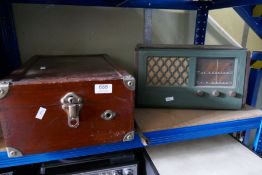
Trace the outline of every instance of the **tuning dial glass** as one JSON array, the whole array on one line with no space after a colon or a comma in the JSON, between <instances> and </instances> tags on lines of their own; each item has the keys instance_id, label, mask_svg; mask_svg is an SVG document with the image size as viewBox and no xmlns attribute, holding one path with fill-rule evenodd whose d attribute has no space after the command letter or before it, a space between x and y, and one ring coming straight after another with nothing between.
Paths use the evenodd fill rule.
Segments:
<instances>
[{"instance_id":1,"label":"tuning dial glass","mask_svg":"<svg viewBox=\"0 0 262 175\"><path fill-rule=\"evenodd\" d=\"M196 75L196 85L199 86L233 86L234 75L235 59L233 58L199 58L201 57L197 58Z\"/></svg>"}]
</instances>

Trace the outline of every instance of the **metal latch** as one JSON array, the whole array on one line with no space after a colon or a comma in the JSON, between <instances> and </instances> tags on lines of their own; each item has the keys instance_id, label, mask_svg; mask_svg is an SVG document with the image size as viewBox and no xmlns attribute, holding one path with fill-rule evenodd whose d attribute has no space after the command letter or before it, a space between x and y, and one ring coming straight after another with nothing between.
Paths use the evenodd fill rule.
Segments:
<instances>
[{"instance_id":1,"label":"metal latch","mask_svg":"<svg viewBox=\"0 0 262 175\"><path fill-rule=\"evenodd\" d=\"M79 125L79 113L82 107L82 98L77 95L73 92L69 92L61 99L62 109L67 113L68 121L68 126L72 128L77 128Z\"/></svg>"}]
</instances>

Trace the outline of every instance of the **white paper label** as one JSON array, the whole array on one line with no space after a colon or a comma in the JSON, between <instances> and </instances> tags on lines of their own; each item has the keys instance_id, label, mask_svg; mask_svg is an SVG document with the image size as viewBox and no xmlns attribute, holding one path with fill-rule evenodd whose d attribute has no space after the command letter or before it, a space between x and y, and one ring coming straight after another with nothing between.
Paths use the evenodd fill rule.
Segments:
<instances>
[{"instance_id":1,"label":"white paper label","mask_svg":"<svg viewBox=\"0 0 262 175\"><path fill-rule=\"evenodd\" d=\"M36 118L42 120L43 116L44 117L46 110L46 108L40 107L36 115Z\"/></svg>"},{"instance_id":2,"label":"white paper label","mask_svg":"<svg viewBox=\"0 0 262 175\"><path fill-rule=\"evenodd\" d=\"M174 97L172 96L170 97L166 97L165 100L167 102L175 100L174 99Z\"/></svg>"},{"instance_id":3,"label":"white paper label","mask_svg":"<svg viewBox=\"0 0 262 175\"><path fill-rule=\"evenodd\" d=\"M107 94L112 93L112 84L96 84L95 87L95 94Z\"/></svg>"}]
</instances>

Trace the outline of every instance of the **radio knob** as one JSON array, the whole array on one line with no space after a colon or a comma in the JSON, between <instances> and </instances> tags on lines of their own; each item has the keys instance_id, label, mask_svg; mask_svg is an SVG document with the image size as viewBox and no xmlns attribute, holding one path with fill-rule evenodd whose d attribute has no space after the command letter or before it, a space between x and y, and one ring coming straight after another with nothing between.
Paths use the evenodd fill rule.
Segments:
<instances>
[{"instance_id":1,"label":"radio knob","mask_svg":"<svg viewBox=\"0 0 262 175\"><path fill-rule=\"evenodd\" d=\"M237 95L238 94L234 91L229 91L228 94L230 97L236 97Z\"/></svg>"},{"instance_id":2,"label":"radio knob","mask_svg":"<svg viewBox=\"0 0 262 175\"><path fill-rule=\"evenodd\" d=\"M112 174L113 175L120 175L123 174L117 171L113 171Z\"/></svg>"},{"instance_id":3,"label":"radio knob","mask_svg":"<svg viewBox=\"0 0 262 175\"><path fill-rule=\"evenodd\" d=\"M123 175L133 175L133 170L131 169L126 168L124 169L123 170Z\"/></svg>"},{"instance_id":4,"label":"radio knob","mask_svg":"<svg viewBox=\"0 0 262 175\"><path fill-rule=\"evenodd\" d=\"M199 96L204 96L205 92L201 90L197 90L196 94Z\"/></svg>"},{"instance_id":5,"label":"radio knob","mask_svg":"<svg viewBox=\"0 0 262 175\"><path fill-rule=\"evenodd\" d=\"M219 97L221 93L217 90L215 90L212 92L212 96L218 97L218 95Z\"/></svg>"}]
</instances>

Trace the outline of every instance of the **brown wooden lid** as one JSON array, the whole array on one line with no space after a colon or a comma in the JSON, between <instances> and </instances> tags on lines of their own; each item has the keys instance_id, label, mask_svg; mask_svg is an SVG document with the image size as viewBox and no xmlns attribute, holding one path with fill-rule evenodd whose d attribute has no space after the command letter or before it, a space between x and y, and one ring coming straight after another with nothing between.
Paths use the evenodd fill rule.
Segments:
<instances>
[{"instance_id":1,"label":"brown wooden lid","mask_svg":"<svg viewBox=\"0 0 262 175\"><path fill-rule=\"evenodd\" d=\"M18 84L33 84L46 83L69 82L81 81L102 80L109 80L118 79L122 78L123 71L119 70L109 62L107 55L80 55L46 56L34 56L24 67L13 72L8 78L13 80L13 83Z\"/></svg>"}]
</instances>

